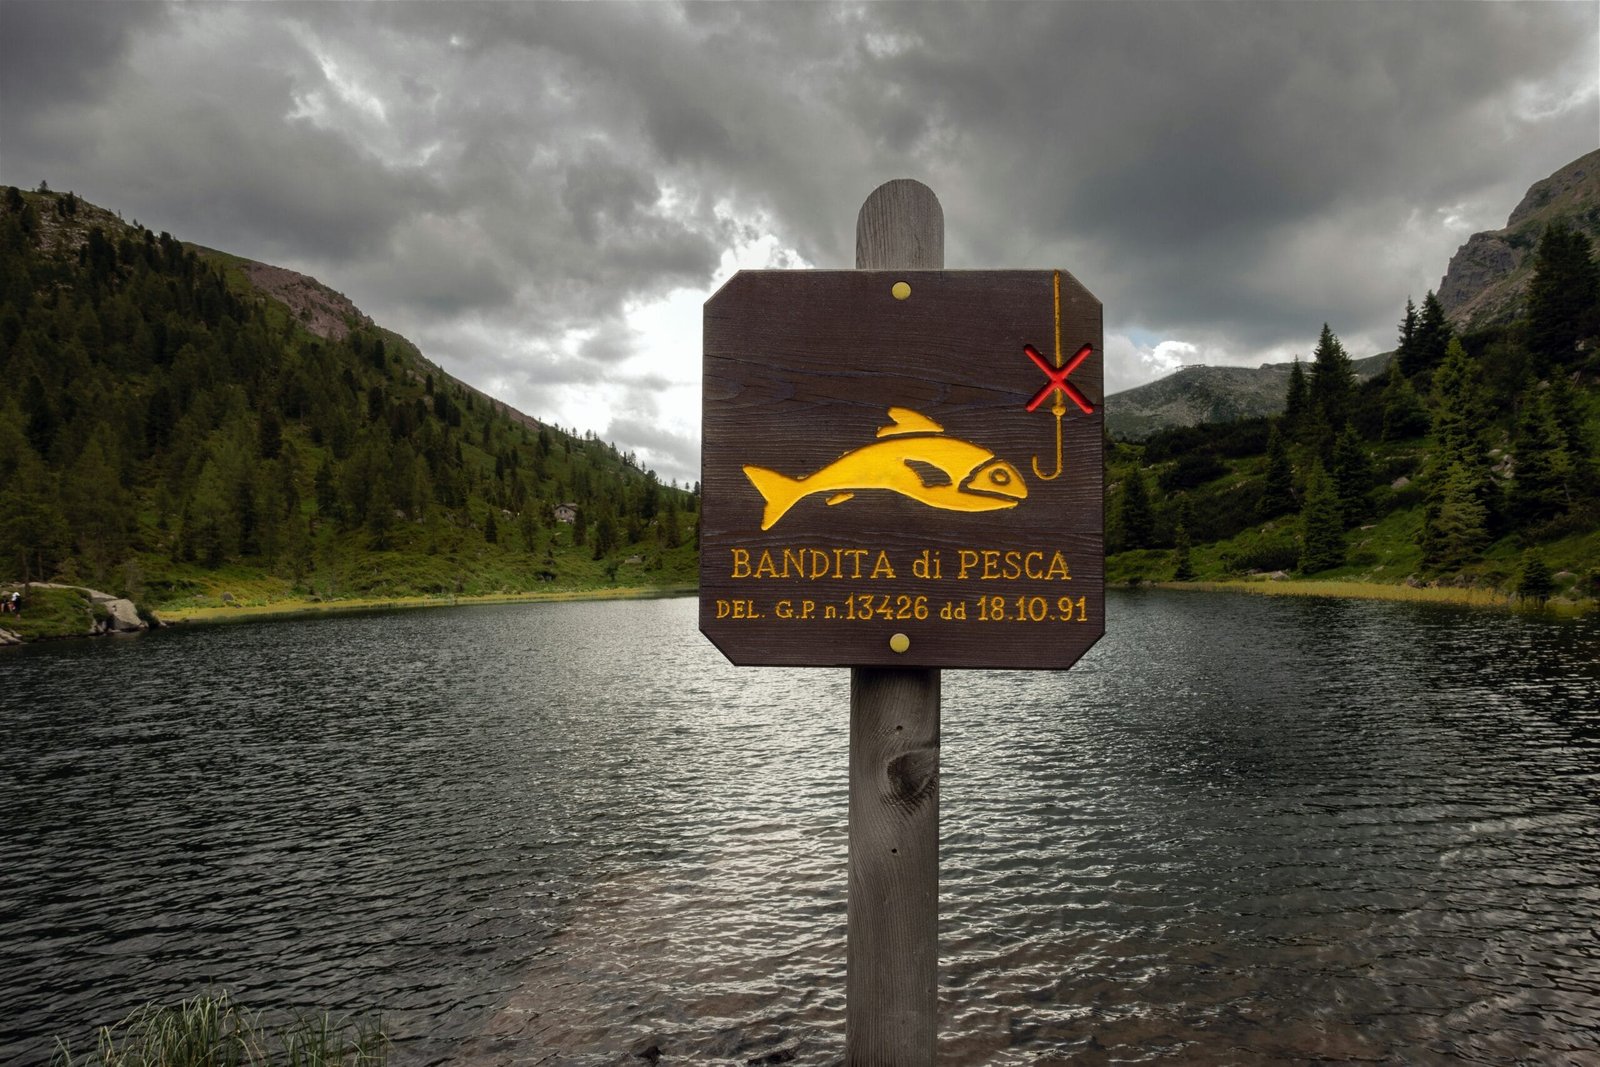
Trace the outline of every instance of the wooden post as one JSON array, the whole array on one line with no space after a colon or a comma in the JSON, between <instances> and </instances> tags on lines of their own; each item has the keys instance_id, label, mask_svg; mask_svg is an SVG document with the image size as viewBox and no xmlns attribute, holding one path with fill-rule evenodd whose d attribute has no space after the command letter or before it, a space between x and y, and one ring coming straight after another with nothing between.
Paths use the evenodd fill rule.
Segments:
<instances>
[{"instance_id":1,"label":"wooden post","mask_svg":"<svg viewBox=\"0 0 1600 1067\"><path fill-rule=\"evenodd\" d=\"M851 676L846 1064L879 1066L934 1064L937 1010L938 832L940 713L940 672L937 668L855 668ZM857 217L857 269L943 269L943 214L937 198L924 184L900 178L877 187L865 201Z\"/></svg>"}]
</instances>

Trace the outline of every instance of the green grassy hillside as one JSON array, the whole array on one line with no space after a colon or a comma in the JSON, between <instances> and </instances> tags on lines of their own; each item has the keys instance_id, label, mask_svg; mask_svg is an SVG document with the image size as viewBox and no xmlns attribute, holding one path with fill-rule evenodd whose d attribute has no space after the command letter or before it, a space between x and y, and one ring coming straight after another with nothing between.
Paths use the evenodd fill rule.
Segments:
<instances>
[{"instance_id":1,"label":"green grassy hillside","mask_svg":"<svg viewBox=\"0 0 1600 1067\"><path fill-rule=\"evenodd\" d=\"M1288 384L1284 415L1161 431L1142 441L1113 441L1108 449L1108 579L1114 582L1235 580L1266 577L1477 589L1542 601L1592 602L1600 593L1600 269L1583 235L1555 226L1541 237L1527 315L1512 324L1457 337L1435 308L1431 332L1409 307L1396 358L1387 376L1360 383L1327 326L1306 374Z\"/></svg>"},{"instance_id":2,"label":"green grassy hillside","mask_svg":"<svg viewBox=\"0 0 1600 1067\"><path fill-rule=\"evenodd\" d=\"M601 441L542 425L443 374L404 339L371 323L333 291L274 267L268 296L261 264L185 245L65 194L7 189L0 196L0 489L0 580L55 579L114 591L158 610L223 603L674 586L694 583L697 499ZM576 504L576 522L556 521L559 504Z\"/></svg>"}]
</instances>

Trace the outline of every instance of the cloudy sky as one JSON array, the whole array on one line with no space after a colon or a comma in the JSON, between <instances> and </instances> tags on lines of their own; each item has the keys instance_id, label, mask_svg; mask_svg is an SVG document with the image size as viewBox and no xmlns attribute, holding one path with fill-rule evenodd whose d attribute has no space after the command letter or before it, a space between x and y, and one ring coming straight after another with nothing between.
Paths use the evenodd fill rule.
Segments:
<instances>
[{"instance_id":1,"label":"cloudy sky","mask_svg":"<svg viewBox=\"0 0 1600 1067\"><path fill-rule=\"evenodd\" d=\"M680 483L698 478L700 303L738 267L852 267L855 211L879 182L913 176L932 186L945 207L947 267L1068 268L1106 304L1108 391L1151 381L1183 362L1254 364L1308 354L1325 320L1358 357L1391 348L1405 300L1437 286L1451 252L1473 231L1500 227L1529 184L1600 144L1600 3L1561 3L551 4L543 3L273 4L0 2L0 183L73 190L153 229L315 275L455 374L537 417L600 435Z\"/></svg>"}]
</instances>

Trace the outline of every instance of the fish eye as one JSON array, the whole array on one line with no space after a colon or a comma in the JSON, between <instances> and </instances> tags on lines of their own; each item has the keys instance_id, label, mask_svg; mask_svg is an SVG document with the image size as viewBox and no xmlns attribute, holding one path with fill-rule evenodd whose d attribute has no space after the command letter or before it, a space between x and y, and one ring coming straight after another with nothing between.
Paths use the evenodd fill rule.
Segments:
<instances>
[{"instance_id":1,"label":"fish eye","mask_svg":"<svg viewBox=\"0 0 1600 1067\"><path fill-rule=\"evenodd\" d=\"M1008 485L1012 480L1009 472L1002 468L998 468L990 472L989 476L992 483L996 485Z\"/></svg>"}]
</instances>

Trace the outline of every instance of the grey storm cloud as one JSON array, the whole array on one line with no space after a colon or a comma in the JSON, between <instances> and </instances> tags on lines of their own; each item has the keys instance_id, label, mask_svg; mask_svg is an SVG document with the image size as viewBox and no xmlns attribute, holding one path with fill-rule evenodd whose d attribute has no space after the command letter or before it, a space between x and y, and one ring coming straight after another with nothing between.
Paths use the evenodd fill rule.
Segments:
<instances>
[{"instance_id":1,"label":"grey storm cloud","mask_svg":"<svg viewBox=\"0 0 1600 1067\"><path fill-rule=\"evenodd\" d=\"M487 3L186 5L0 1L0 181L70 188L158 230L314 274L474 384L511 383L510 402L533 413L559 388L595 385L656 342L627 328L630 308L714 283L725 252L764 233L818 267L850 266L856 206L882 180L914 175L934 188L945 207L949 267L1067 267L1106 302L1108 333L1187 342L1234 363L1310 348L1325 320L1360 354L1389 346L1405 301L1436 285L1450 254L1471 230L1498 226L1529 184L1600 143L1600 7L1590 2L1535 4L1402 3L620 4ZM653 372L611 391L623 405L596 421L686 482L698 461L691 439L661 429Z\"/></svg>"}]
</instances>

